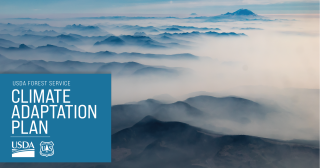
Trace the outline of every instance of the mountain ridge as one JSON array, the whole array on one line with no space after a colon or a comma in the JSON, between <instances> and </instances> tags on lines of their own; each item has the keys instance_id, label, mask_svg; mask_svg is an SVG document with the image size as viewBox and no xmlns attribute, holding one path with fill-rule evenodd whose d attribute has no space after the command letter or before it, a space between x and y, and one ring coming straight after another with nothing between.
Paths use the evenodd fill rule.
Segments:
<instances>
[{"instance_id":1,"label":"mountain ridge","mask_svg":"<svg viewBox=\"0 0 320 168\"><path fill-rule=\"evenodd\" d=\"M112 135L112 152L117 154L112 156L112 162L113 166L124 167L130 166L145 167L176 167L195 167L195 165L200 165L207 167L227 168L232 167L275 168L281 167L285 168L300 167L306 166L314 168L318 166L319 148L313 148L301 145L284 142L281 144L276 140L244 135L229 135L217 134L212 132L203 133L202 129L180 122L166 122L160 121L150 116L146 116L131 127L122 130Z\"/></svg>"}]
</instances>

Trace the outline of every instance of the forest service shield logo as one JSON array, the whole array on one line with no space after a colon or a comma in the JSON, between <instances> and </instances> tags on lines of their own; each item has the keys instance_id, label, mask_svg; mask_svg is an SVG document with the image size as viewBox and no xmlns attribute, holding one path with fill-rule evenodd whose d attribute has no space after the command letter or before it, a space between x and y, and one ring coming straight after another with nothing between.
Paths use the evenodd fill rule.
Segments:
<instances>
[{"instance_id":1,"label":"forest service shield logo","mask_svg":"<svg viewBox=\"0 0 320 168\"><path fill-rule=\"evenodd\" d=\"M54 155L54 147L53 149L54 143L52 141L48 142L47 142L42 141L40 144L40 155L43 156L47 157L50 156Z\"/></svg>"}]
</instances>

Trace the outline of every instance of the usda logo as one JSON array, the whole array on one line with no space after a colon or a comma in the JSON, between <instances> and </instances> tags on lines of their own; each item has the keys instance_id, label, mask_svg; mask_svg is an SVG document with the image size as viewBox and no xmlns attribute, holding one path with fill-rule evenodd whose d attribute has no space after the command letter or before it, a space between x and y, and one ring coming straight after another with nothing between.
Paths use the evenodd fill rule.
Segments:
<instances>
[{"instance_id":1,"label":"usda logo","mask_svg":"<svg viewBox=\"0 0 320 168\"><path fill-rule=\"evenodd\" d=\"M35 157L35 150L34 146L32 142L22 141L12 141L12 157Z\"/></svg>"}]
</instances>

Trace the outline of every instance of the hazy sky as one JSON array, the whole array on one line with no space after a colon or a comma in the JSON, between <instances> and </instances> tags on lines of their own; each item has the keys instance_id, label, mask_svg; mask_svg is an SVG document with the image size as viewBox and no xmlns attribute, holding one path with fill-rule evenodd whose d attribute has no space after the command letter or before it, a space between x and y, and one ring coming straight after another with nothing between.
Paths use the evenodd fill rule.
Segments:
<instances>
[{"instance_id":1,"label":"hazy sky","mask_svg":"<svg viewBox=\"0 0 320 168\"><path fill-rule=\"evenodd\" d=\"M220 0L159 0L118 0L116 1L106 0L40 0L0 0L0 18L9 17L53 17L57 14L67 16L75 16L79 15L83 16L90 15L146 15L150 14L169 15L189 15L192 13L196 13L199 15L215 15L228 12L232 12L240 8L247 8L259 14L314 14L319 13L319 2L314 0L306 0L302 1L296 0Z\"/></svg>"}]
</instances>

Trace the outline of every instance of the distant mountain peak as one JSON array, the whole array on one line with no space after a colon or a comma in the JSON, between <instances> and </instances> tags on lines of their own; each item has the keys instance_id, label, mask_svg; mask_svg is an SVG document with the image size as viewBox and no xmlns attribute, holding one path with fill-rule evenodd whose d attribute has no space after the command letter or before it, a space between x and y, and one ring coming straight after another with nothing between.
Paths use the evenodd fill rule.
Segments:
<instances>
[{"instance_id":1,"label":"distant mountain peak","mask_svg":"<svg viewBox=\"0 0 320 168\"><path fill-rule=\"evenodd\" d=\"M31 49L31 48L24 44L20 44L19 47L19 49Z\"/></svg>"},{"instance_id":2,"label":"distant mountain peak","mask_svg":"<svg viewBox=\"0 0 320 168\"><path fill-rule=\"evenodd\" d=\"M138 102L138 104L148 103L157 104L161 104L161 102L157 100L153 99L146 99L148 100L143 100Z\"/></svg>"},{"instance_id":3,"label":"distant mountain peak","mask_svg":"<svg viewBox=\"0 0 320 168\"><path fill-rule=\"evenodd\" d=\"M96 42L94 45L108 44L111 45L124 45L125 43L125 41L120 38L116 36L111 36L105 39L106 40Z\"/></svg>"},{"instance_id":4,"label":"distant mountain peak","mask_svg":"<svg viewBox=\"0 0 320 168\"><path fill-rule=\"evenodd\" d=\"M187 103L182 101L178 101L174 103L171 104L176 105L189 106L191 106Z\"/></svg>"},{"instance_id":5,"label":"distant mountain peak","mask_svg":"<svg viewBox=\"0 0 320 168\"><path fill-rule=\"evenodd\" d=\"M160 122L162 122L153 117L149 115L146 116L141 120L137 123L135 125L147 124L148 123Z\"/></svg>"},{"instance_id":6,"label":"distant mountain peak","mask_svg":"<svg viewBox=\"0 0 320 168\"><path fill-rule=\"evenodd\" d=\"M44 46L40 46L36 47L39 49L40 48L56 48L54 49L61 48L65 48L63 47L59 47L55 45L49 44L48 44Z\"/></svg>"},{"instance_id":7,"label":"distant mountain peak","mask_svg":"<svg viewBox=\"0 0 320 168\"><path fill-rule=\"evenodd\" d=\"M72 25L68 25L64 28L66 29L73 30L88 31L98 31L96 30L100 31L101 29L97 26L89 26L91 25L87 26L83 25L79 24L79 25L74 24Z\"/></svg>"},{"instance_id":8,"label":"distant mountain peak","mask_svg":"<svg viewBox=\"0 0 320 168\"><path fill-rule=\"evenodd\" d=\"M50 49L50 51L56 51L54 52L62 51L67 52L68 51L72 51L64 47L60 47L55 45L48 44L45 46L38 46L36 49L40 50L38 49L43 50Z\"/></svg>"},{"instance_id":9,"label":"distant mountain peak","mask_svg":"<svg viewBox=\"0 0 320 168\"><path fill-rule=\"evenodd\" d=\"M128 62L127 63L127 64L132 65L142 65L142 64L132 61Z\"/></svg>"},{"instance_id":10,"label":"distant mountain peak","mask_svg":"<svg viewBox=\"0 0 320 168\"><path fill-rule=\"evenodd\" d=\"M244 8L240 9L232 13L229 12L223 15L231 16L229 15L236 16L258 16L250 10L246 9L242 9Z\"/></svg>"},{"instance_id":11,"label":"distant mountain peak","mask_svg":"<svg viewBox=\"0 0 320 168\"><path fill-rule=\"evenodd\" d=\"M136 32L135 31L134 36L147 36L145 32Z\"/></svg>"},{"instance_id":12,"label":"distant mountain peak","mask_svg":"<svg viewBox=\"0 0 320 168\"><path fill-rule=\"evenodd\" d=\"M98 26L87 26L79 24L79 25L74 24L73 25L69 25L65 26L68 27L71 28L69 27L80 28L84 28L88 27L89 28L98 28Z\"/></svg>"},{"instance_id":13,"label":"distant mountain peak","mask_svg":"<svg viewBox=\"0 0 320 168\"><path fill-rule=\"evenodd\" d=\"M57 47L57 46L49 44L45 45L48 47Z\"/></svg>"}]
</instances>

